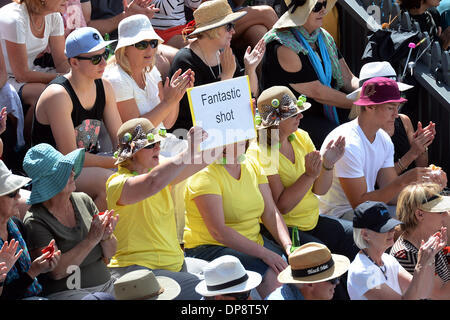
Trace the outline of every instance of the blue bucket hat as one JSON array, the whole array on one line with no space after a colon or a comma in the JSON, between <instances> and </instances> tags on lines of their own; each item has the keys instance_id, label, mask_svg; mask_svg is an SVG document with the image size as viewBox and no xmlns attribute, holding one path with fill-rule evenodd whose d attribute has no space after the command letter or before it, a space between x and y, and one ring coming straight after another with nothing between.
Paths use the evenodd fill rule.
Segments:
<instances>
[{"instance_id":1,"label":"blue bucket hat","mask_svg":"<svg viewBox=\"0 0 450 320\"><path fill-rule=\"evenodd\" d=\"M99 31L94 28L90 27L81 27L83 28L78 28L71 32L66 39L65 44L65 55L69 58L77 57L81 54L94 52L106 47L117 40L105 41L99 32Z\"/></svg>"},{"instance_id":2,"label":"blue bucket hat","mask_svg":"<svg viewBox=\"0 0 450 320\"><path fill-rule=\"evenodd\" d=\"M27 203L31 205L49 200L63 190L67 183L70 177L72 169L75 171L75 180L82 171L85 155L85 149L77 149L64 156L52 146L46 143L42 143L30 148L26 154L23 163L23 167L28 176L32 179L32 191Z\"/></svg>"}]
</instances>

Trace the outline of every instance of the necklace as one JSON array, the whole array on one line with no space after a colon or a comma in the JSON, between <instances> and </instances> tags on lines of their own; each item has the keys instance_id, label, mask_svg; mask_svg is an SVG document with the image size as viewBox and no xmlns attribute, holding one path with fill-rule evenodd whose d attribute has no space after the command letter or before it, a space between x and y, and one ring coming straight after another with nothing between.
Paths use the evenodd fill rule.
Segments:
<instances>
[{"instance_id":1,"label":"necklace","mask_svg":"<svg viewBox=\"0 0 450 320\"><path fill-rule=\"evenodd\" d=\"M386 270L387 272L387 270L385 265L381 266L380 266L376 263L374 261L364 250L361 250L373 264L377 266L382 272L386 280L387 280Z\"/></svg>"},{"instance_id":2,"label":"necklace","mask_svg":"<svg viewBox=\"0 0 450 320\"><path fill-rule=\"evenodd\" d=\"M32 18L32 17L31 13L29 16L30 18L31 24L35 30L35 31L39 32L38 33L42 31L45 24L45 17L42 21L41 25L38 27L35 23Z\"/></svg>"},{"instance_id":3,"label":"necklace","mask_svg":"<svg viewBox=\"0 0 450 320\"><path fill-rule=\"evenodd\" d=\"M221 67L219 57L217 51L216 54L217 63L219 70L218 75L216 76L211 67L208 63L200 45L198 43L198 46L202 55L202 57L205 63L209 68L214 78L215 79L216 79L220 76L221 72Z\"/></svg>"}]
</instances>

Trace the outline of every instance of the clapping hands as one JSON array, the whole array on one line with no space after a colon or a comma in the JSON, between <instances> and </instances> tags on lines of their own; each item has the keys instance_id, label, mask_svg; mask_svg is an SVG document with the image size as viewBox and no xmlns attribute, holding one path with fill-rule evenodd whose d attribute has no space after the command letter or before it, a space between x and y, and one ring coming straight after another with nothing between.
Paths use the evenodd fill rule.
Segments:
<instances>
[{"instance_id":1,"label":"clapping hands","mask_svg":"<svg viewBox=\"0 0 450 320\"><path fill-rule=\"evenodd\" d=\"M324 166L327 168L332 168L339 159L341 159L345 152L345 137L341 136L339 136L337 140L334 142L334 140L331 140L326 147L323 156Z\"/></svg>"},{"instance_id":2,"label":"clapping hands","mask_svg":"<svg viewBox=\"0 0 450 320\"><path fill-rule=\"evenodd\" d=\"M256 70L257 67L261 61L264 55L265 51L265 43L263 39L260 39L258 43L256 45L252 51L250 46L248 46L246 51L244 55L244 64L246 68L252 71Z\"/></svg>"}]
</instances>

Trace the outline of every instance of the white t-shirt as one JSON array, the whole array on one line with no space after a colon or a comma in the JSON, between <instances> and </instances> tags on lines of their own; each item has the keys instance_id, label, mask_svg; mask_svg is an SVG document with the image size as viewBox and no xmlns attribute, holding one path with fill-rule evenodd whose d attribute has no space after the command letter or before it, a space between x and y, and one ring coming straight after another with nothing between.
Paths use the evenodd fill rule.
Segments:
<instances>
[{"instance_id":1,"label":"white t-shirt","mask_svg":"<svg viewBox=\"0 0 450 320\"><path fill-rule=\"evenodd\" d=\"M380 268L371 261L369 259L364 253L358 253L353 261L350 265L348 270L347 289L351 300L367 300L367 298L363 295L368 291L384 284L388 286L400 295L402 295L398 279L399 269L400 271L400 265L395 258L383 252L382 259L383 263L386 268L386 278Z\"/></svg>"},{"instance_id":2,"label":"white t-shirt","mask_svg":"<svg viewBox=\"0 0 450 320\"><path fill-rule=\"evenodd\" d=\"M160 103L158 83L162 81L161 74L155 65L150 72L145 75L145 89L140 88L132 77L128 74L117 64L112 64L107 67L103 76L112 84L115 94L116 102L127 101L125 100L135 99L140 115L142 115L152 110Z\"/></svg>"},{"instance_id":3,"label":"white t-shirt","mask_svg":"<svg viewBox=\"0 0 450 320\"><path fill-rule=\"evenodd\" d=\"M332 138L335 140L340 136L345 136L346 145L344 156L335 164L332 185L328 193L320 197L319 210L321 214L325 214L337 217L341 217L344 213L352 209L352 208L340 184L339 178L358 178L365 177L367 186L367 192L374 191L378 172L382 168L394 167L394 147L390 137L385 131L381 129L377 131L375 139L372 143L368 140L358 123L358 119L343 124L331 131L325 139L321 148L321 154L323 154L326 146Z\"/></svg>"},{"instance_id":4,"label":"white t-shirt","mask_svg":"<svg viewBox=\"0 0 450 320\"><path fill-rule=\"evenodd\" d=\"M64 36L64 25L62 17L60 13L52 13L45 16L45 26L43 38L38 38L33 35L30 25L30 20L25 3L19 4L13 2L4 6L0 10L0 27L2 50L5 59L6 69L10 78L14 78L9 61L5 43L5 40L16 43L26 45L27 53L27 58L28 68L31 70L35 69L33 63L37 56L47 48L50 36Z\"/></svg>"}]
</instances>

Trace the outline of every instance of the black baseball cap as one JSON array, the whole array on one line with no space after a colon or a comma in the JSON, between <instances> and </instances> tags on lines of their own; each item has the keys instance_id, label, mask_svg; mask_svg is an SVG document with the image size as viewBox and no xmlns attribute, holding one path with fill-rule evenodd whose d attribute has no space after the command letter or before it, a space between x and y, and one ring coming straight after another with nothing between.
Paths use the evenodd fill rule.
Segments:
<instances>
[{"instance_id":1,"label":"black baseball cap","mask_svg":"<svg viewBox=\"0 0 450 320\"><path fill-rule=\"evenodd\" d=\"M402 222L396 219L391 218L387 206L382 202L366 201L355 208L354 212L353 223L353 228L363 228L371 230L380 233L384 233L389 231L399 224L402 224Z\"/></svg>"}]
</instances>

